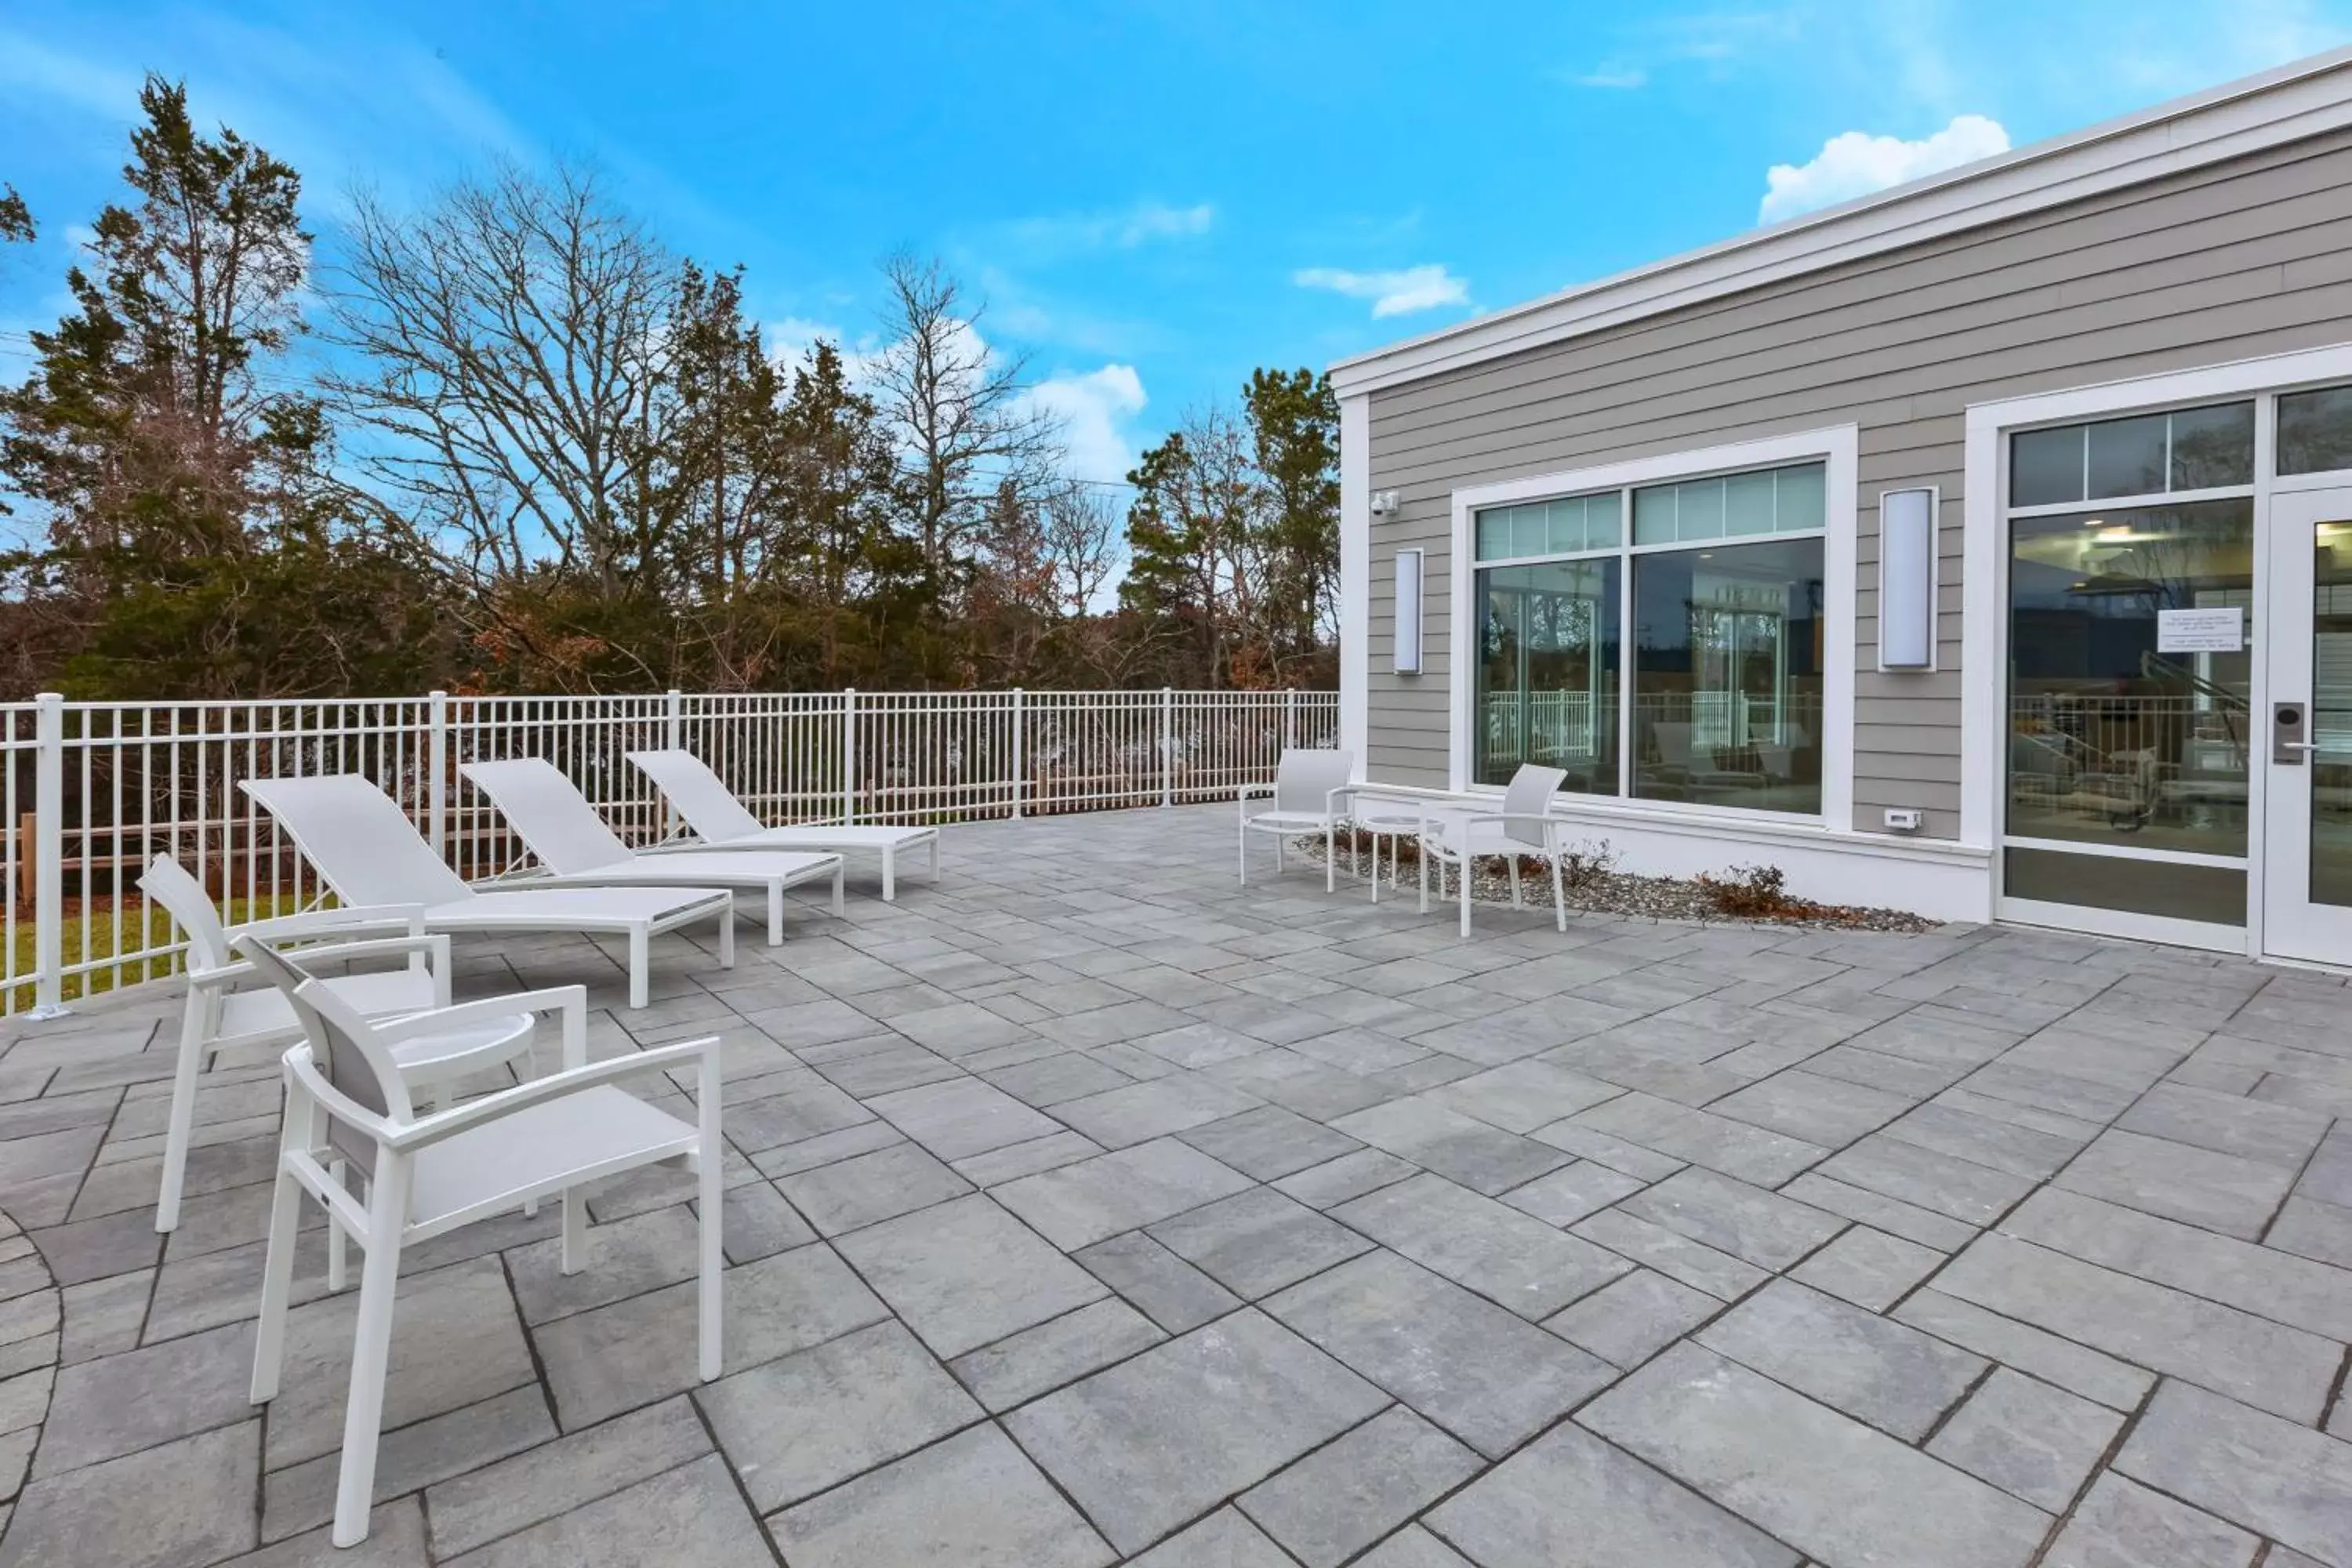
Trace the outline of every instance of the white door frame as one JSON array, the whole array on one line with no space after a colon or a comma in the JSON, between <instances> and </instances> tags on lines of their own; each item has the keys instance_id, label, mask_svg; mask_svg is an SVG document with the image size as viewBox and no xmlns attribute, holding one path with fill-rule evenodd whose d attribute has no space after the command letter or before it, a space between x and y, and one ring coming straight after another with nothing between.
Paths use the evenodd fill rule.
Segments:
<instances>
[{"instance_id":1,"label":"white door frame","mask_svg":"<svg viewBox=\"0 0 2352 1568\"><path fill-rule=\"evenodd\" d=\"M2260 857L2264 868L2263 923L2265 953L2296 963L2352 963L2352 907L2314 904L2308 899L2312 843L2310 782L2319 755L2309 752L2291 752L2295 762L2277 761L2274 710L2267 703L2256 710L2261 742L2256 760L2262 779L2265 828ZM2352 521L2352 481L2326 489L2289 489L2273 496L2261 527L2260 548L2269 574L2264 644L2272 703L2303 703L2307 716L2315 707L2313 632L2315 586L2314 525L2322 521Z\"/></svg>"}]
</instances>

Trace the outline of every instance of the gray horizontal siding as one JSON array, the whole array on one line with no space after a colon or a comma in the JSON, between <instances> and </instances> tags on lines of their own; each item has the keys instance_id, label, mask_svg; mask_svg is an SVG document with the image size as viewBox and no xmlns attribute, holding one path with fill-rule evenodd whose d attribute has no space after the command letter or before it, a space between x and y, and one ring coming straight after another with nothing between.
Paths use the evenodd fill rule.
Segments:
<instances>
[{"instance_id":1,"label":"gray horizontal siding","mask_svg":"<svg viewBox=\"0 0 2352 1568\"><path fill-rule=\"evenodd\" d=\"M1401 511L1373 523L1370 765L1375 777L1441 783L1448 752L1451 492L1465 486L1847 423L1860 426L1854 826L1875 831L1888 805L1926 809L1930 836L1956 835L1959 807L1963 417L1968 404L2300 349L2352 339L2352 133L2336 132L1440 375L1372 395L1371 487L1401 491ZM1884 488L1939 486L1937 672L1922 677L1876 671L1876 496ZM1426 550L1423 676L1392 675L1391 554L1412 546Z\"/></svg>"}]
</instances>

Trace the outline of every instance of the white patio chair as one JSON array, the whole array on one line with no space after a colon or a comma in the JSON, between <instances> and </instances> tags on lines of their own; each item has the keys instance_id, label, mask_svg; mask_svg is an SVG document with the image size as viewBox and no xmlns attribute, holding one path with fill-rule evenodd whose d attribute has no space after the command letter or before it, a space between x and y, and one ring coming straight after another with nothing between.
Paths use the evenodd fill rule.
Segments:
<instances>
[{"instance_id":1,"label":"white patio chair","mask_svg":"<svg viewBox=\"0 0 2352 1568\"><path fill-rule=\"evenodd\" d=\"M280 1045L301 1037L296 1013L278 989L267 984L239 990L236 983L256 977L254 966L236 958L233 945L240 936L314 942L304 951L313 962L402 957L402 967L336 977L326 983L347 1004L365 1016L396 1015L446 1005L450 999L449 938L425 932L420 906L319 910L225 927L203 885L169 856L156 856L138 881L143 895L165 910L187 938L187 991L173 1080L155 1224L163 1234L176 1229L199 1078L224 1050L245 1047Z\"/></svg>"},{"instance_id":2,"label":"white patio chair","mask_svg":"<svg viewBox=\"0 0 2352 1568\"><path fill-rule=\"evenodd\" d=\"M928 846L929 877L936 881L940 871L940 833L936 827L875 824L801 824L764 826L705 763L688 752L675 749L630 752L626 758L653 780L694 837L665 842L653 852L701 854L746 849L787 849L816 852L877 851L880 858L884 901L894 901L898 854Z\"/></svg>"},{"instance_id":3,"label":"white patio chair","mask_svg":"<svg viewBox=\"0 0 2352 1568\"><path fill-rule=\"evenodd\" d=\"M769 945L784 942L785 889L829 877L834 913L845 914L844 866L841 855L796 853L769 849L698 855L690 862L631 850L607 826L594 807L556 767L541 758L466 763L459 771L493 801L548 873L549 883L586 887L674 886L688 874L698 881L765 892Z\"/></svg>"},{"instance_id":4,"label":"white patio chair","mask_svg":"<svg viewBox=\"0 0 2352 1568\"><path fill-rule=\"evenodd\" d=\"M1343 750L1286 749L1281 753L1274 783L1244 785L1236 795L1239 813L1239 881L1245 886L1248 835L1254 831L1274 835L1276 876L1283 870L1283 845L1287 837L1320 831L1326 839L1327 893L1336 888L1333 854L1339 795L1345 794L1353 775L1354 752ZM1253 800L1265 802L1253 808Z\"/></svg>"},{"instance_id":5,"label":"white patio chair","mask_svg":"<svg viewBox=\"0 0 2352 1568\"><path fill-rule=\"evenodd\" d=\"M1531 856L1549 862L1558 929L1567 929L1562 856L1567 852L1559 837L1567 824L1548 814L1548 805L1566 776L1564 770L1523 763L1507 787L1500 812L1445 808L1432 813L1421 840L1421 910L1427 912L1429 900L1429 867L1433 860L1440 866L1440 899L1444 867L1456 867L1460 888L1460 933L1466 938L1471 932L1473 862L1480 857L1507 857L1514 909L1523 908L1519 858Z\"/></svg>"},{"instance_id":6,"label":"white patio chair","mask_svg":"<svg viewBox=\"0 0 2352 1568\"><path fill-rule=\"evenodd\" d=\"M383 1024L370 1024L317 980L303 981L291 996L308 1037L284 1057L287 1091L250 1396L257 1405L275 1398L280 1379L301 1196L307 1193L362 1247L363 1259L331 1541L340 1548L358 1544L368 1528L402 1249L550 1194L562 1194L562 1270L576 1272L584 1238L583 1184L652 1164L677 1162L699 1174L698 1374L708 1382L721 1373L721 1043L716 1036L593 1063L586 1059L584 989L575 986L470 1004ZM402 1040L459 1025L480 1012L525 1005L560 1007L563 1020L563 1069L429 1115L417 1115L395 1061ZM664 1072L691 1063L698 1068L698 1122L688 1122L614 1086L624 1077ZM364 1205L321 1164L322 1151L347 1158L369 1177Z\"/></svg>"},{"instance_id":7,"label":"white patio chair","mask_svg":"<svg viewBox=\"0 0 2352 1568\"><path fill-rule=\"evenodd\" d=\"M647 1005L651 937L713 918L717 920L719 965L733 966L732 894L722 889L695 885L682 875L678 886L614 888L541 886L480 891L470 887L424 841L397 804L362 775L341 774L243 780L239 786L269 812L344 903L358 906L421 905L425 930L455 933L560 931L624 936L628 944L629 1006Z\"/></svg>"}]
</instances>

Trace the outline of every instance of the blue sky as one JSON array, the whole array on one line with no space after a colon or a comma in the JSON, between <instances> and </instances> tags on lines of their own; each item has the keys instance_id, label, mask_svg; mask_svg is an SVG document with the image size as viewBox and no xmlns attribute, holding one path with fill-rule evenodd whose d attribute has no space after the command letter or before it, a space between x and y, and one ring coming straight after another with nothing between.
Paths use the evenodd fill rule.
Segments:
<instances>
[{"instance_id":1,"label":"blue sky","mask_svg":"<svg viewBox=\"0 0 2352 1568\"><path fill-rule=\"evenodd\" d=\"M492 3L170 5L15 0L0 10L0 177L18 185L45 227L38 253L0 253L0 375L22 374L24 329L55 320L71 233L112 195L141 72L185 77L200 115L231 123L304 171L310 219L331 262L341 201L357 182L404 201L489 156L589 158L676 248L709 264L747 266L751 303L781 343L824 334L869 343L877 329L876 259L899 247L939 255L989 302L982 334L1030 354L1039 397L1067 416L1076 466L1108 479L1191 406L1233 394L1254 365L1316 364L1617 270L1952 162L2053 134L2352 39L2352 0L1801 0L1795 4L1263 4L1261 0L1126 0L1126 4L764 5L572 0Z\"/></svg>"}]
</instances>

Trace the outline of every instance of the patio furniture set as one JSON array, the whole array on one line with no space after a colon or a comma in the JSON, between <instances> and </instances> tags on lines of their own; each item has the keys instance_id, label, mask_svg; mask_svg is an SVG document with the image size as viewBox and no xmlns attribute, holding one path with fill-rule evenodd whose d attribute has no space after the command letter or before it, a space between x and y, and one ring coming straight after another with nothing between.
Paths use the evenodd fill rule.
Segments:
<instances>
[{"instance_id":1,"label":"patio furniture set","mask_svg":"<svg viewBox=\"0 0 2352 1568\"><path fill-rule=\"evenodd\" d=\"M450 937L458 932L568 932L626 939L631 1007L647 1005L651 937L715 919L719 963L731 968L735 889L764 891L770 942L782 942L784 889L829 880L835 914L844 909L844 851L879 852L885 899L895 898L898 855L927 847L936 879L940 839L936 827L824 825L763 827L703 763L684 751L630 754L659 785L692 836L633 852L561 773L541 759L468 763L461 771L505 816L542 871L511 885L478 889L460 879L374 783L354 774L246 781L242 787L277 820L338 898L337 906L225 927L200 882L167 855L150 863L140 886L186 933L188 983L155 1218L159 1233L177 1228L199 1074L229 1048L291 1043L283 1058L285 1099L250 1395L259 1405L277 1395L302 1198L327 1211L330 1290L345 1288L347 1240L362 1251L357 1321L332 1531L337 1547L366 1539L402 1249L485 1218L560 1201L562 1273L581 1267L586 1184L653 1164L677 1164L699 1176L698 1375L720 1374L720 1038L712 1036L590 1062L585 987L570 985L452 1005ZM625 1091L619 1079L691 1072L697 1117L691 1121ZM458 1081L522 1062L510 1085L456 1104ZM559 1065L540 1073L534 1042L541 1016L559 1019ZM398 966L324 977L313 969L390 959Z\"/></svg>"},{"instance_id":2,"label":"patio furniture set","mask_svg":"<svg viewBox=\"0 0 2352 1568\"><path fill-rule=\"evenodd\" d=\"M1506 861L1514 909L1524 908L1520 860L1528 858L1544 862L1549 870L1557 927L1567 930L1564 860L1572 851L1560 837L1567 824L1546 810L1566 777L1565 771L1529 763L1517 768L1497 811L1464 799L1353 783L1354 755L1346 750L1285 750L1274 784L1244 787L1239 797L1239 878L1245 884L1251 833L1273 837L1278 875L1286 841L1322 835L1328 892L1336 889L1337 840L1343 827L1373 839L1372 900L1379 901L1379 844L1389 841L1392 883L1397 878L1402 843L1411 838L1418 848L1421 911L1430 910L1430 867L1438 868L1438 898L1443 902L1446 870L1454 869L1458 889L1460 932L1466 939L1472 923L1472 866L1478 859L1500 858Z\"/></svg>"}]
</instances>

